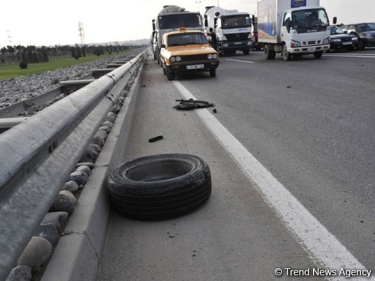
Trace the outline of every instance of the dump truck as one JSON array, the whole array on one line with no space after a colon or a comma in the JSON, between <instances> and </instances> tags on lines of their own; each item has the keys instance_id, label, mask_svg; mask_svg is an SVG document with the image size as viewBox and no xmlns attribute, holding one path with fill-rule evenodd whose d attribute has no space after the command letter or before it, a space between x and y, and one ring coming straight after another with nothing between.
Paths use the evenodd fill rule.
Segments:
<instances>
[{"instance_id":1,"label":"dump truck","mask_svg":"<svg viewBox=\"0 0 375 281\"><path fill-rule=\"evenodd\" d=\"M211 38L212 46L218 51L220 55L234 55L237 50L242 51L244 55L248 55L252 47L251 32L251 19L249 13L245 12L239 12L236 9L230 10L215 6L207 6L204 16L205 29L207 33Z\"/></svg>"},{"instance_id":2,"label":"dump truck","mask_svg":"<svg viewBox=\"0 0 375 281\"><path fill-rule=\"evenodd\" d=\"M191 12L187 11L182 7L174 5L165 5L161 11L160 11L155 19L152 19L152 24L151 47L154 58L160 65L160 50L162 42L163 35L168 32L180 30L178 29L183 28L187 30L197 30L204 31L202 16L199 12Z\"/></svg>"},{"instance_id":3,"label":"dump truck","mask_svg":"<svg viewBox=\"0 0 375 281\"><path fill-rule=\"evenodd\" d=\"M313 54L316 59L321 58L324 52L329 50L330 24L325 8L320 6L320 0L262 0L257 2L258 32L258 42L263 44L266 59L274 59L277 52L280 53L283 59L287 61L294 57L300 57L303 55ZM332 20L336 24L336 17Z\"/></svg>"}]
</instances>

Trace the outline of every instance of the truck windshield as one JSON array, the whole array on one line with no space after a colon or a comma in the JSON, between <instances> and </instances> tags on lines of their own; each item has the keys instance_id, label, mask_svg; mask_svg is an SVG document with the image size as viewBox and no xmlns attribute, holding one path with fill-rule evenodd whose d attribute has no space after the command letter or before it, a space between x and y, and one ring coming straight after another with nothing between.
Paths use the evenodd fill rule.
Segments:
<instances>
[{"instance_id":1,"label":"truck windshield","mask_svg":"<svg viewBox=\"0 0 375 281\"><path fill-rule=\"evenodd\" d=\"M298 33L315 32L327 30L326 29L329 24L329 21L325 9L309 9L307 10L300 10L292 12L292 17L291 28L296 29Z\"/></svg>"},{"instance_id":2,"label":"truck windshield","mask_svg":"<svg viewBox=\"0 0 375 281\"><path fill-rule=\"evenodd\" d=\"M182 34L169 35L168 37L167 42L168 47L185 45L194 44L204 44L208 43L207 38L201 33L184 33Z\"/></svg>"},{"instance_id":3,"label":"truck windshield","mask_svg":"<svg viewBox=\"0 0 375 281\"><path fill-rule=\"evenodd\" d=\"M182 27L190 28L194 28L201 27L202 25L201 19L199 14L195 13L186 13L184 14L174 14L159 16L158 19L159 28L162 29L174 29Z\"/></svg>"},{"instance_id":4,"label":"truck windshield","mask_svg":"<svg viewBox=\"0 0 375 281\"><path fill-rule=\"evenodd\" d=\"M222 27L223 29L230 28L251 27L251 21L249 16L241 15L239 16L228 16L222 17Z\"/></svg>"}]
</instances>

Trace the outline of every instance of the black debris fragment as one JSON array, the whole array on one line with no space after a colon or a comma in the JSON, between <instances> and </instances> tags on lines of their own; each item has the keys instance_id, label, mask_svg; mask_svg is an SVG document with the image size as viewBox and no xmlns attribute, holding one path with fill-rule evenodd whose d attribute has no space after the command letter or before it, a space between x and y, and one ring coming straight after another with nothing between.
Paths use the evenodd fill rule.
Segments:
<instances>
[{"instance_id":1,"label":"black debris fragment","mask_svg":"<svg viewBox=\"0 0 375 281\"><path fill-rule=\"evenodd\" d=\"M163 136L161 135L154 137L150 139L149 138L149 142L153 142L163 139Z\"/></svg>"},{"instance_id":2,"label":"black debris fragment","mask_svg":"<svg viewBox=\"0 0 375 281\"><path fill-rule=\"evenodd\" d=\"M214 111L212 112L217 113L217 110L215 109L212 110Z\"/></svg>"},{"instance_id":3,"label":"black debris fragment","mask_svg":"<svg viewBox=\"0 0 375 281\"><path fill-rule=\"evenodd\" d=\"M181 103L173 107L174 109L183 110L189 110L193 109L211 107L215 107L215 104L211 103L206 101L189 99L190 100L186 100L180 99L182 100L175 100L180 102Z\"/></svg>"}]
</instances>

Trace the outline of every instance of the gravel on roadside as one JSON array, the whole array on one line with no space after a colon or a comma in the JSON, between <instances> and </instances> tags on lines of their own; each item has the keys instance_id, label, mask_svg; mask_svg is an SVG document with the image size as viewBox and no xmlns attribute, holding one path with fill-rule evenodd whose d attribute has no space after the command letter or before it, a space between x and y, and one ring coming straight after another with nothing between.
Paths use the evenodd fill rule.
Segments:
<instances>
[{"instance_id":1,"label":"gravel on roadside","mask_svg":"<svg viewBox=\"0 0 375 281\"><path fill-rule=\"evenodd\" d=\"M71 66L51 71L23 76L2 80L0 80L0 109L7 107L14 104L42 94L58 87L60 81L80 79L78 78L91 74L91 70L97 68L105 68L107 64L111 63L129 56L128 51L127 53L117 56L110 57Z\"/></svg>"}]
</instances>

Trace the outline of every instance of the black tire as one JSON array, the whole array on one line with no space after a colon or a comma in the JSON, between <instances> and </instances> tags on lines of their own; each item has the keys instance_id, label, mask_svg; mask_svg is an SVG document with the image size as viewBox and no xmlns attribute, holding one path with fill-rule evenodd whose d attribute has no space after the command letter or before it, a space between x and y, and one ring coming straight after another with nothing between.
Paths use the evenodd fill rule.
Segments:
<instances>
[{"instance_id":1,"label":"black tire","mask_svg":"<svg viewBox=\"0 0 375 281\"><path fill-rule=\"evenodd\" d=\"M122 164L118 167L112 170L108 182L108 188L112 204L115 210L124 216L131 219L142 220L161 220L175 218L189 213L201 206L208 200L211 194L212 187L210 170L207 164L200 158L196 156L187 154L160 154L139 158Z\"/></svg>"},{"instance_id":2,"label":"black tire","mask_svg":"<svg viewBox=\"0 0 375 281\"><path fill-rule=\"evenodd\" d=\"M364 50L365 48L365 42L363 40L359 40L357 48L359 50Z\"/></svg>"},{"instance_id":3,"label":"black tire","mask_svg":"<svg viewBox=\"0 0 375 281\"><path fill-rule=\"evenodd\" d=\"M210 69L209 72L211 77L215 77L216 75L216 68L212 68L214 69Z\"/></svg>"},{"instance_id":4,"label":"black tire","mask_svg":"<svg viewBox=\"0 0 375 281\"><path fill-rule=\"evenodd\" d=\"M287 49L287 45L285 44L283 45L282 56L284 61L289 61L291 57L291 55L288 51Z\"/></svg>"},{"instance_id":5,"label":"black tire","mask_svg":"<svg viewBox=\"0 0 375 281\"><path fill-rule=\"evenodd\" d=\"M244 56L245 55L249 55L250 51L250 49L246 49L244 50L243 51Z\"/></svg>"},{"instance_id":6,"label":"black tire","mask_svg":"<svg viewBox=\"0 0 375 281\"><path fill-rule=\"evenodd\" d=\"M320 52L315 52L314 55L315 59L320 59L322 57L323 53L322 51L318 51Z\"/></svg>"},{"instance_id":7,"label":"black tire","mask_svg":"<svg viewBox=\"0 0 375 281\"><path fill-rule=\"evenodd\" d=\"M274 50L270 50L268 44L265 44L264 49L264 53L266 57L267 60L271 60L274 59L276 54L275 54Z\"/></svg>"},{"instance_id":8,"label":"black tire","mask_svg":"<svg viewBox=\"0 0 375 281\"><path fill-rule=\"evenodd\" d=\"M166 74L167 78L169 81L174 80L175 80L176 75L175 73L171 71L167 68L166 70Z\"/></svg>"}]
</instances>

